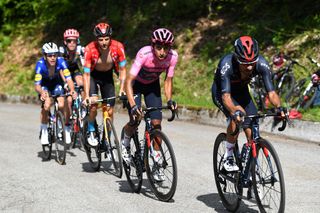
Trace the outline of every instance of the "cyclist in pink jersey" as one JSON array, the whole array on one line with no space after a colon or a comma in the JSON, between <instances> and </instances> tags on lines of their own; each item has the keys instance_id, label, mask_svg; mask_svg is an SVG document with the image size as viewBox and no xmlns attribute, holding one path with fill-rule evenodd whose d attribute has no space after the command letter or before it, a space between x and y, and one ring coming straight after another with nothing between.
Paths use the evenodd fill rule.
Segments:
<instances>
[{"instance_id":1,"label":"cyclist in pink jersey","mask_svg":"<svg viewBox=\"0 0 320 213\"><path fill-rule=\"evenodd\" d=\"M129 104L129 111L130 121L124 126L124 139L122 142L122 152L123 158L126 162L130 162L130 138L137 127L140 119L141 119L141 95L144 95L145 103L147 107L158 107L162 106L161 91L159 77L164 71L166 74L164 84L164 90L168 106L174 109L178 108L176 102L172 101L172 85L175 67L178 59L178 55L176 51L172 50L172 46L174 41L174 36L168 29L160 28L153 32L151 40L151 45L141 48L137 54L134 62L129 73L126 78L125 84L125 88ZM160 110L158 111L151 112L152 125L156 128L161 129L162 114ZM154 146L156 153L156 157L160 158L159 147ZM133 98L135 94L137 98Z\"/></svg>"}]
</instances>

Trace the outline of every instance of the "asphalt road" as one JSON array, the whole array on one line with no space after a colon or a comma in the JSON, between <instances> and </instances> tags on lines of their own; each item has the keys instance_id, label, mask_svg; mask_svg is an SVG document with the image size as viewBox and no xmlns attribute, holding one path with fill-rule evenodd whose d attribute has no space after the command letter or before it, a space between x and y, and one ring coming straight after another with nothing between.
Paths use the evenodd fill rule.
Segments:
<instances>
[{"instance_id":1,"label":"asphalt road","mask_svg":"<svg viewBox=\"0 0 320 213\"><path fill-rule=\"evenodd\" d=\"M66 164L61 166L53 160L49 161L42 161L41 154L42 149L38 139L40 106L19 104L0 103L0 212L137 212L226 212L219 198L214 181L212 165L212 154L214 138L224 129L178 121L170 122L163 122L163 130L169 136L175 151L178 167L178 183L176 193L171 202L166 203L158 201L152 193L146 179L140 194L131 193L124 174L121 180L103 169L99 172L93 172L90 168L85 153L78 149L69 150L67 155ZM269 135L265 137L273 143L279 155L284 172L286 187L286 212L319 212L320 204L320 146L312 143L299 142ZM243 200L239 212L258 212L256 203ZM115 114L115 125L119 135L122 126L126 123L128 118L125 114ZM244 141L242 137L239 141Z\"/></svg>"}]
</instances>

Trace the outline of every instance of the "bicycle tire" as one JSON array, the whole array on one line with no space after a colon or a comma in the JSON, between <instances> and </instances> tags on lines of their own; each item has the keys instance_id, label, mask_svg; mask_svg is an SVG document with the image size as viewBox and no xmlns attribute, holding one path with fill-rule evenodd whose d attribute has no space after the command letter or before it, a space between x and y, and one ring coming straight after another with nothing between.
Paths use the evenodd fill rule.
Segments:
<instances>
[{"instance_id":1,"label":"bicycle tire","mask_svg":"<svg viewBox=\"0 0 320 213\"><path fill-rule=\"evenodd\" d=\"M295 76L294 78L293 74L285 74L283 81L280 88L279 89L279 95L282 100L287 100L289 96L291 91L292 91L295 84Z\"/></svg>"},{"instance_id":2,"label":"bicycle tire","mask_svg":"<svg viewBox=\"0 0 320 213\"><path fill-rule=\"evenodd\" d=\"M253 188L256 199L260 212L284 212L285 208L285 186L283 173L279 158L274 148L271 143L261 138L257 140L257 144L256 148L257 157L253 164L252 170L252 174ZM279 192L281 193L273 197L271 193L276 193Z\"/></svg>"},{"instance_id":3,"label":"bicycle tire","mask_svg":"<svg viewBox=\"0 0 320 213\"><path fill-rule=\"evenodd\" d=\"M48 138L49 144L43 145L42 144L43 154L43 160L45 160L46 161L51 159L52 149L53 138L52 133L51 127L48 127Z\"/></svg>"},{"instance_id":4,"label":"bicycle tire","mask_svg":"<svg viewBox=\"0 0 320 213\"><path fill-rule=\"evenodd\" d=\"M101 163L101 159L100 146L98 145L94 147L90 145L89 146L88 139L88 130L87 132L88 126L88 121L89 117L87 115L84 119L83 124L83 130L82 137L84 142L84 146L83 146L87 156L89 162L91 167L94 171L98 171L100 168ZM98 140L100 141L99 137L98 128L96 121L95 120L95 125L96 135L98 136Z\"/></svg>"},{"instance_id":5,"label":"bicycle tire","mask_svg":"<svg viewBox=\"0 0 320 213\"><path fill-rule=\"evenodd\" d=\"M239 207L241 199L242 190L239 192L237 188L237 185L239 177L239 173L226 173L223 168L223 164L224 160L223 160L226 148L224 143L222 142L226 140L226 133L220 133L217 137L214 143L213 156L213 165L215 181L218 193L224 206L228 211L235 212Z\"/></svg>"},{"instance_id":6,"label":"bicycle tire","mask_svg":"<svg viewBox=\"0 0 320 213\"><path fill-rule=\"evenodd\" d=\"M109 153L114 169L114 175L120 178L122 177L122 158L120 148L120 144L113 123L110 118L105 118L107 119L106 121L107 129L111 131L108 134L108 141L109 145L107 147L107 152L105 152L105 156L106 158ZM104 131L103 137L105 137L105 133Z\"/></svg>"},{"instance_id":7,"label":"bicycle tire","mask_svg":"<svg viewBox=\"0 0 320 213\"><path fill-rule=\"evenodd\" d=\"M131 161L130 164L129 164L123 160L123 167L127 180L132 191L136 193L140 193L141 188L143 179L143 162L141 158L141 154L139 142L137 133L134 133L130 140ZM121 141L123 141L124 134L124 130L122 128L121 137Z\"/></svg>"},{"instance_id":8,"label":"bicycle tire","mask_svg":"<svg viewBox=\"0 0 320 213\"><path fill-rule=\"evenodd\" d=\"M55 125L55 139L56 157L56 161L61 165L65 164L67 147L66 141L65 128L65 121L64 116L61 111L57 111L55 116L56 120Z\"/></svg>"},{"instance_id":9,"label":"bicycle tire","mask_svg":"<svg viewBox=\"0 0 320 213\"><path fill-rule=\"evenodd\" d=\"M159 161L155 162L150 149L145 145L145 155L144 157L146 165L146 170L147 176L149 180L151 188L157 198L162 201L167 201L171 200L175 193L177 185L177 181L178 177L177 172L177 166L174 151L171 144L169 139L161 130L157 129L153 129L150 133L150 137L151 147L155 143L159 144L158 139L161 139L161 144L160 149L161 153L161 157ZM156 181L153 176L155 171L162 171L165 177L163 181Z\"/></svg>"}]
</instances>

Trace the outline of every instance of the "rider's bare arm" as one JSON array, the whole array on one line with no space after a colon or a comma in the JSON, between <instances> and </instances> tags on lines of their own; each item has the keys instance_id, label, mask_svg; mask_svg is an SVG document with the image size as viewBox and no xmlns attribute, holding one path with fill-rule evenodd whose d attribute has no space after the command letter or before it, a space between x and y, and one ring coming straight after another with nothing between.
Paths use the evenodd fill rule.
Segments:
<instances>
[{"instance_id":1,"label":"rider's bare arm","mask_svg":"<svg viewBox=\"0 0 320 213\"><path fill-rule=\"evenodd\" d=\"M131 74L130 74L126 77L125 84L125 89L128 99L129 103L131 107L135 105L136 105L133 95L133 92L132 83L135 78L135 76Z\"/></svg>"},{"instance_id":2,"label":"rider's bare arm","mask_svg":"<svg viewBox=\"0 0 320 213\"><path fill-rule=\"evenodd\" d=\"M124 66L122 67L120 67L119 70L119 75L120 85L120 89L119 94L121 95L124 91L125 93L125 87L126 71L126 67Z\"/></svg>"},{"instance_id":3,"label":"rider's bare arm","mask_svg":"<svg viewBox=\"0 0 320 213\"><path fill-rule=\"evenodd\" d=\"M242 110L240 111L245 112L245 110L240 106L235 106L232 100L231 95L230 93L223 93L222 98L223 103L224 105L227 109L232 115L238 110Z\"/></svg>"},{"instance_id":4,"label":"rider's bare arm","mask_svg":"<svg viewBox=\"0 0 320 213\"><path fill-rule=\"evenodd\" d=\"M281 105L280 99L278 95L275 91L272 91L268 92L268 94L270 101L271 102L273 106L278 107L282 106Z\"/></svg>"},{"instance_id":5,"label":"rider's bare arm","mask_svg":"<svg viewBox=\"0 0 320 213\"><path fill-rule=\"evenodd\" d=\"M164 82L164 88L165 94L167 101L171 100L172 98L172 86L173 78L171 77L167 77Z\"/></svg>"}]
</instances>

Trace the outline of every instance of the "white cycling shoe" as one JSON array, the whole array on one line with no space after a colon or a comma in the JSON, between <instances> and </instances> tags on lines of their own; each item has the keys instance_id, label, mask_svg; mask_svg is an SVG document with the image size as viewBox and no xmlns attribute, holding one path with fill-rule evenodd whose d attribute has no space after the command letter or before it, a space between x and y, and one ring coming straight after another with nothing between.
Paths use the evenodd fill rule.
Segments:
<instances>
[{"instance_id":1,"label":"white cycling shoe","mask_svg":"<svg viewBox=\"0 0 320 213\"><path fill-rule=\"evenodd\" d=\"M42 130L41 128L41 139L40 140L42 145L48 145L49 143L48 136L48 132L47 128L43 128Z\"/></svg>"}]
</instances>

